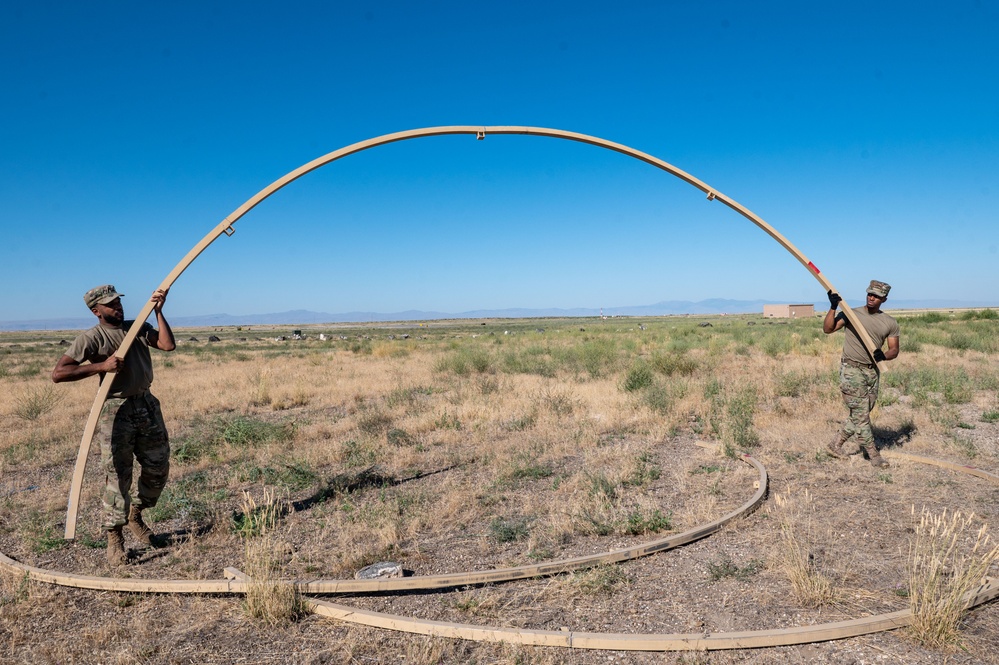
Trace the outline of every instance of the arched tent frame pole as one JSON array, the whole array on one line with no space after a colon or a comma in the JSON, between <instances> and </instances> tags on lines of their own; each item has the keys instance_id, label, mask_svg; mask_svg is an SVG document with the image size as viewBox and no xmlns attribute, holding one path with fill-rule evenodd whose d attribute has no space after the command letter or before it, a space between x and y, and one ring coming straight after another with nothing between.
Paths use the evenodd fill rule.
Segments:
<instances>
[{"instance_id":1,"label":"arched tent frame pole","mask_svg":"<svg viewBox=\"0 0 999 665\"><path fill-rule=\"evenodd\" d=\"M761 218L743 206L686 172L656 157L624 145L584 134L557 129L521 126L442 126L411 130L384 135L356 143L326 154L290 172L258 192L226 217L196 244L159 285L159 289L167 290L206 248L222 235L231 235L235 232L233 225L257 205L290 183L318 168L349 155L375 147L405 140L434 136L470 134L481 140L488 135L532 135L569 140L605 148L640 160L670 173L705 193L708 200L718 200L756 225L792 254L827 291L836 289L812 262L789 241ZM103 378L96 395L81 440L68 499L65 539L75 539L77 521L84 474L96 427L114 375ZM844 301L841 306L845 315L872 357L876 348L852 310ZM124 359L142 325L133 325L114 355ZM134 320L141 323L153 312L153 302L149 299Z\"/></svg>"}]
</instances>

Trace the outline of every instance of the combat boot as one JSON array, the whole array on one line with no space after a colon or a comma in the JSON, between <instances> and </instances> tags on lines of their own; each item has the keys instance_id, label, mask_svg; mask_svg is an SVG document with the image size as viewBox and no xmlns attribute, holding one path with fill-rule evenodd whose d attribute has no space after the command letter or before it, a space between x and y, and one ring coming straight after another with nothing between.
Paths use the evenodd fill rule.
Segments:
<instances>
[{"instance_id":1,"label":"combat boot","mask_svg":"<svg viewBox=\"0 0 999 665\"><path fill-rule=\"evenodd\" d=\"M836 438L828 443L827 448L829 453L834 457L841 459L845 459L849 456L842 450L842 445L846 442L847 438L843 433L839 433Z\"/></svg>"},{"instance_id":2,"label":"combat boot","mask_svg":"<svg viewBox=\"0 0 999 665\"><path fill-rule=\"evenodd\" d=\"M126 563L127 557L124 546L124 539L121 525L107 531L107 561L112 566L118 566Z\"/></svg>"},{"instance_id":3,"label":"combat boot","mask_svg":"<svg viewBox=\"0 0 999 665\"><path fill-rule=\"evenodd\" d=\"M864 446L864 449L867 454L869 460L874 467L878 468L887 467L888 463L884 459L875 445L870 445L868 446Z\"/></svg>"},{"instance_id":4,"label":"combat boot","mask_svg":"<svg viewBox=\"0 0 999 665\"><path fill-rule=\"evenodd\" d=\"M130 506L127 523L130 531L135 538L143 544L147 546L152 546L155 535L142 519L141 510L133 504Z\"/></svg>"}]
</instances>

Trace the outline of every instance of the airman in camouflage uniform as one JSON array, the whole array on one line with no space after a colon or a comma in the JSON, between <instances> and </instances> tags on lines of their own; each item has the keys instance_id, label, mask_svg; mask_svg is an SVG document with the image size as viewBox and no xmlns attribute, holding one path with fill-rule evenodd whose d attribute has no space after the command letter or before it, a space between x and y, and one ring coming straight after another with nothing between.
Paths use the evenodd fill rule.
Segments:
<instances>
[{"instance_id":1,"label":"airman in camouflage uniform","mask_svg":"<svg viewBox=\"0 0 999 665\"><path fill-rule=\"evenodd\" d=\"M113 566L126 561L123 532L124 525L143 545L152 545L155 536L142 519L141 510L155 505L167 481L169 470L169 441L158 401L149 391L153 376L149 347L171 352L175 347L173 333L162 312L168 291L157 290L152 296L159 330L148 324L125 320L119 294L113 285L104 285L87 291L83 300L98 319L98 325L77 336L51 373L54 382L74 381L95 375L115 374L100 420L102 465L105 471L105 489L102 496L103 512L102 524L108 534L107 559ZM132 325L141 325L139 332L124 359L114 355ZM132 492L134 460L139 462L140 470L136 493Z\"/></svg>"},{"instance_id":2,"label":"airman in camouflage uniform","mask_svg":"<svg viewBox=\"0 0 999 665\"><path fill-rule=\"evenodd\" d=\"M881 467L887 464L876 447L870 421L870 413L877 400L879 388L879 371L876 363L896 358L899 352L899 327L895 319L880 310L881 304L887 300L891 285L872 279L867 291L866 307L853 310L862 325L874 343L876 350L872 359L844 313L835 313L842 299L838 294L828 291L830 306L823 323L823 330L827 335L845 327L844 346L840 369L840 389L849 414L838 435L828 446L830 454L842 458L863 449L874 467ZM844 445L854 439L859 440L859 448L851 450L845 449ZM881 349L887 340L887 352Z\"/></svg>"}]
</instances>

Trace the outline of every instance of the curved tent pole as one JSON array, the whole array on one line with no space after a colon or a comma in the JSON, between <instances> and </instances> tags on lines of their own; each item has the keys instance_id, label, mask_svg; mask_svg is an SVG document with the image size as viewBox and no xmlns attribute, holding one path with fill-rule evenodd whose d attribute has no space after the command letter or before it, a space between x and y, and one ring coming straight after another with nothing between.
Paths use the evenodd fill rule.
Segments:
<instances>
[{"instance_id":1,"label":"curved tent pole","mask_svg":"<svg viewBox=\"0 0 999 665\"><path fill-rule=\"evenodd\" d=\"M521 126L441 126L391 133L356 143L326 154L288 173L258 192L226 217L194 246L159 285L159 289L167 290L200 254L221 235L233 235L235 223L265 199L292 182L318 168L346 156L371 148L408 139L446 135L471 134L482 140L488 134L513 135L531 135L570 140L612 150L648 163L673 175L704 192L709 200L718 200L755 224L791 253L827 291L835 289L818 268L781 234L759 217L738 203L682 170L653 156L621 144L584 134L557 129ZM114 377L106 374L97 392L82 436L68 498L65 539L74 539L83 480L88 457L98 421ZM875 350L873 343L849 306L844 301L841 305L844 313L872 357ZM114 355L124 359L142 324L132 326ZM153 311L153 302L149 299L136 317L137 322L144 322Z\"/></svg>"}]
</instances>

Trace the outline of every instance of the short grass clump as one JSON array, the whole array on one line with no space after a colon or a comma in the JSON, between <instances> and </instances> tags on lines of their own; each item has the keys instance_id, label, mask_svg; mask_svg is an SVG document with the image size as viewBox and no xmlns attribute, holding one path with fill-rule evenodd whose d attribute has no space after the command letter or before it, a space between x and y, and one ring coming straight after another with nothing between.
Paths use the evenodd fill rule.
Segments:
<instances>
[{"instance_id":1,"label":"short grass clump","mask_svg":"<svg viewBox=\"0 0 999 665\"><path fill-rule=\"evenodd\" d=\"M740 581L744 581L761 570L763 567L763 562L758 559L753 559L743 566L739 566L728 556L723 556L719 559L707 563L709 578L713 581L718 581L725 578L733 578Z\"/></svg>"},{"instance_id":2,"label":"short grass clump","mask_svg":"<svg viewBox=\"0 0 999 665\"><path fill-rule=\"evenodd\" d=\"M498 517L493 519L490 525L490 534L497 543L503 544L525 539L529 536L529 523L527 519L521 518L506 518Z\"/></svg>"},{"instance_id":3,"label":"short grass clump","mask_svg":"<svg viewBox=\"0 0 999 665\"><path fill-rule=\"evenodd\" d=\"M923 508L915 528L915 537L910 546L908 567L909 575L909 598L913 619L909 631L918 642L934 647L959 645L959 622L965 610L966 595L981 583L994 563L999 559L999 545L991 545L986 524L977 529L973 527L974 515L963 516L960 512L934 514Z\"/></svg>"},{"instance_id":4,"label":"short grass clump","mask_svg":"<svg viewBox=\"0 0 999 665\"><path fill-rule=\"evenodd\" d=\"M631 535L652 534L672 530L673 526L673 517L671 512L663 513L660 509L655 509L650 513L639 510L634 511L629 514L627 520L626 532Z\"/></svg>"}]
</instances>

